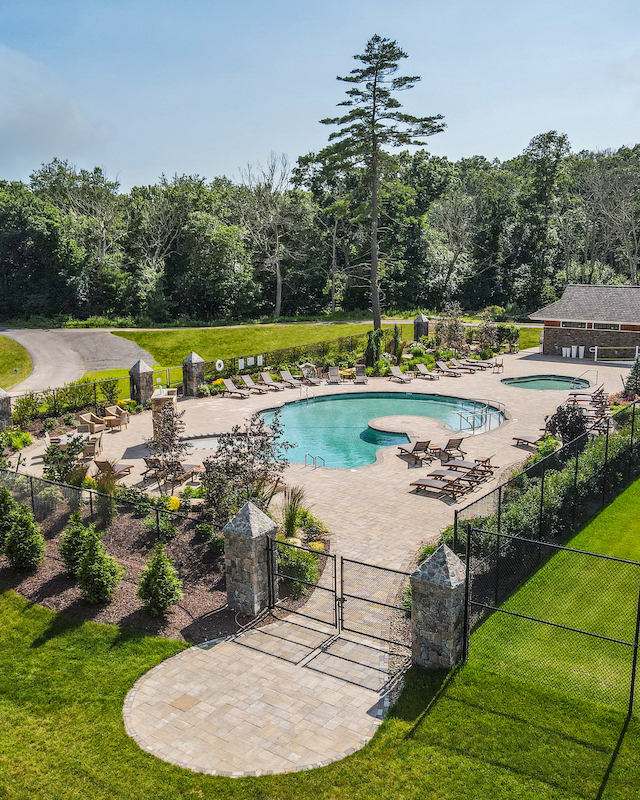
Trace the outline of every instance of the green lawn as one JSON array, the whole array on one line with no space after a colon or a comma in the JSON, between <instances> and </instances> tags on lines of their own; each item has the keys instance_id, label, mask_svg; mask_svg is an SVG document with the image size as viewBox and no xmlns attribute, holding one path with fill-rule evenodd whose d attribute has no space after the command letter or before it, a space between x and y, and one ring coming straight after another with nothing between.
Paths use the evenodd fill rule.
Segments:
<instances>
[{"instance_id":1,"label":"green lawn","mask_svg":"<svg viewBox=\"0 0 640 800\"><path fill-rule=\"evenodd\" d=\"M631 648L501 614L494 614L474 634L471 641L471 661L479 666L504 674L516 675L624 709L628 696L632 654ZM625 641L633 641L640 582L640 567L560 551L502 606L508 610ZM640 562L640 480L630 486L568 543L572 547Z\"/></svg>"},{"instance_id":2,"label":"green lawn","mask_svg":"<svg viewBox=\"0 0 640 800\"><path fill-rule=\"evenodd\" d=\"M371 326L367 324L344 323L321 325L310 323L293 324L252 325L206 329L200 328L145 331L114 331L116 335L134 341L151 354L157 364L164 366L179 366L190 352L194 351L207 361L254 354L267 351L365 333ZM404 339L413 339L413 326L405 323L402 327ZM385 323L384 328L394 326Z\"/></svg>"},{"instance_id":3,"label":"green lawn","mask_svg":"<svg viewBox=\"0 0 640 800\"><path fill-rule=\"evenodd\" d=\"M27 377L33 369L33 365L30 357L26 349L16 342L4 336L0 336L0 388L7 390L16 385Z\"/></svg>"},{"instance_id":4,"label":"green lawn","mask_svg":"<svg viewBox=\"0 0 640 800\"><path fill-rule=\"evenodd\" d=\"M519 347L521 350L533 347L538 347L540 343L541 328L529 328L523 327L519 329Z\"/></svg>"},{"instance_id":5,"label":"green lawn","mask_svg":"<svg viewBox=\"0 0 640 800\"><path fill-rule=\"evenodd\" d=\"M613 765L603 794L597 794L609 767L622 727L622 716L603 708L468 666L443 685L444 674L410 670L401 699L369 745L349 758L319 770L288 775L233 780L196 774L165 763L139 749L125 734L120 713L124 697L138 676L182 648L182 644L91 623L80 623L30 603L9 591L0 596L0 796L5 800L114 800L212 798L223 800L299 800L303 798L342 800L483 800L591 798L636 798L640 775L640 723L632 721Z\"/></svg>"}]
</instances>

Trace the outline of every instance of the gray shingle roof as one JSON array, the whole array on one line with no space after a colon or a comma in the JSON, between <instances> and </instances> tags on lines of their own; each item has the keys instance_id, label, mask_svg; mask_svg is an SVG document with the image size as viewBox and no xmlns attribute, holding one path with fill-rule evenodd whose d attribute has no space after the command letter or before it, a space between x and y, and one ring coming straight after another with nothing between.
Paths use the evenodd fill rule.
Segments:
<instances>
[{"instance_id":1,"label":"gray shingle roof","mask_svg":"<svg viewBox=\"0 0 640 800\"><path fill-rule=\"evenodd\" d=\"M640 286L579 285L567 285L561 299L529 315L530 319L546 320L601 322L631 324L640 324Z\"/></svg>"}]
</instances>

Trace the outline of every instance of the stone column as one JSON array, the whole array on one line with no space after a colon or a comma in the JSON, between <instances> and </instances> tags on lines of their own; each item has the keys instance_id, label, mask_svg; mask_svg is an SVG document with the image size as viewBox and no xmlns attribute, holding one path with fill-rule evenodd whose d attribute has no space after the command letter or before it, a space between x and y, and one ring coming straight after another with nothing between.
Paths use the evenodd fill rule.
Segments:
<instances>
[{"instance_id":1,"label":"stone column","mask_svg":"<svg viewBox=\"0 0 640 800\"><path fill-rule=\"evenodd\" d=\"M277 527L273 521L251 502L247 501L243 507L223 529L225 557L227 598L230 608L254 617L268 606L269 593L268 558L268 538L275 538Z\"/></svg>"},{"instance_id":2,"label":"stone column","mask_svg":"<svg viewBox=\"0 0 640 800\"><path fill-rule=\"evenodd\" d=\"M199 355L192 351L183 361L183 393L185 397L196 397L198 386L204 383L204 361Z\"/></svg>"},{"instance_id":3,"label":"stone column","mask_svg":"<svg viewBox=\"0 0 640 800\"><path fill-rule=\"evenodd\" d=\"M428 336L429 332L429 322L428 317L421 313L415 318L414 323L414 341L419 341L422 336Z\"/></svg>"},{"instance_id":4,"label":"stone column","mask_svg":"<svg viewBox=\"0 0 640 800\"><path fill-rule=\"evenodd\" d=\"M465 565L452 550L443 544L410 575L412 591L412 647L413 663L426 668L452 668L463 656L464 637Z\"/></svg>"},{"instance_id":5,"label":"stone column","mask_svg":"<svg viewBox=\"0 0 640 800\"><path fill-rule=\"evenodd\" d=\"M148 400L149 401L154 391L153 374L152 368L142 360L138 360L129 371L130 379L130 391L131 399L143 406Z\"/></svg>"},{"instance_id":6,"label":"stone column","mask_svg":"<svg viewBox=\"0 0 640 800\"><path fill-rule=\"evenodd\" d=\"M11 427L12 423L11 398L7 392L0 388L0 430L3 430L4 428Z\"/></svg>"}]
</instances>

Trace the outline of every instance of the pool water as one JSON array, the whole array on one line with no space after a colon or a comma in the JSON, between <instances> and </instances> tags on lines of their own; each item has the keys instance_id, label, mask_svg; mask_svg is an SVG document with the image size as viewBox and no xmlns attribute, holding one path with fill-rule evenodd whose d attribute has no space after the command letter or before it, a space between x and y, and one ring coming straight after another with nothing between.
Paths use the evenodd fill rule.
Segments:
<instances>
[{"instance_id":1,"label":"pool water","mask_svg":"<svg viewBox=\"0 0 640 800\"><path fill-rule=\"evenodd\" d=\"M506 385L535 390L578 390L590 387L590 382L585 379L553 375L539 375L535 376L529 376L505 378L500 381Z\"/></svg>"},{"instance_id":2,"label":"pool water","mask_svg":"<svg viewBox=\"0 0 640 800\"><path fill-rule=\"evenodd\" d=\"M325 397L288 403L280 408L280 418L284 428L284 439L295 446L287 453L291 462L304 463L306 454L323 458L327 467L353 468L374 463L378 448L408 443L408 438L403 434L383 433L368 427L368 422L374 418L397 415L411 415L435 418L443 422L453 431L461 430L461 418L456 412L477 412L484 404L459 398L407 393L369 392ZM476 426L476 433L497 427L504 420L504 416L495 412L482 428ZM262 414L268 423L273 419L274 409Z\"/></svg>"}]
</instances>

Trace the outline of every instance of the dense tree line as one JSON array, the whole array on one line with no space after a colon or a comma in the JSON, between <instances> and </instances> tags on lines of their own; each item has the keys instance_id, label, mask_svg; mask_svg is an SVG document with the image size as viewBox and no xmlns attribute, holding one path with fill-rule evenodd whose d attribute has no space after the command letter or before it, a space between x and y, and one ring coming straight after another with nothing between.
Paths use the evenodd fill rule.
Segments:
<instances>
[{"instance_id":1,"label":"dense tree line","mask_svg":"<svg viewBox=\"0 0 640 800\"><path fill-rule=\"evenodd\" d=\"M248 168L239 182L182 175L125 192L99 168L86 172L57 159L35 171L27 184L0 182L0 317L4 319L63 313L82 318L94 315L132 315L159 322L182 318L207 320L253 318L265 315L310 315L338 309L348 311L371 308L370 200L367 190L367 165L337 160L327 151L301 157L291 171L285 158L273 156L265 166ZM551 132L536 136L522 154L506 162L490 161L480 156L453 162L420 149L400 152L380 161L378 280L383 309L439 308L452 297L471 310L499 304L514 313L530 310L557 297L568 282L637 284L640 255L640 145L611 152L571 152L566 136Z\"/></svg>"}]
</instances>

